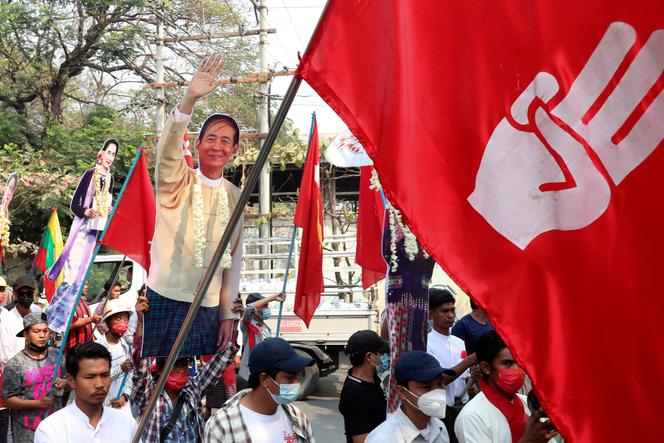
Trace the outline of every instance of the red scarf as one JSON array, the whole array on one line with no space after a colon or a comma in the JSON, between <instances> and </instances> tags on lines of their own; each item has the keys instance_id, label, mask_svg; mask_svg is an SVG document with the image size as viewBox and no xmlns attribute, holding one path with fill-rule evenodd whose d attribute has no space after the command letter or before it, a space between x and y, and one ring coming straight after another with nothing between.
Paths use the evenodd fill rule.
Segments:
<instances>
[{"instance_id":1,"label":"red scarf","mask_svg":"<svg viewBox=\"0 0 664 443\"><path fill-rule=\"evenodd\" d=\"M242 324L244 324L247 328L249 334L248 338L249 348L252 349L255 345L255 341L256 335L260 333L260 329L253 325L250 321L242 320Z\"/></svg>"},{"instance_id":2,"label":"red scarf","mask_svg":"<svg viewBox=\"0 0 664 443\"><path fill-rule=\"evenodd\" d=\"M482 391L490 402L504 415L507 420L509 425L513 443L516 443L524 434L527 417L523 403L516 394L511 402L495 391L488 384L481 380L480 385Z\"/></svg>"}]
</instances>

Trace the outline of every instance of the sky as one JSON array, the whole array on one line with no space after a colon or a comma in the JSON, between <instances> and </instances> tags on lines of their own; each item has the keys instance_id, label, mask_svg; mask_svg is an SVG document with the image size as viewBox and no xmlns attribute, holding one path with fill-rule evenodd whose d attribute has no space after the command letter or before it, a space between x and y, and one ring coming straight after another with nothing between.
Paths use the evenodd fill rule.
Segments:
<instances>
[{"instance_id":1,"label":"sky","mask_svg":"<svg viewBox=\"0 0 664 443\"><path fill-rule=\"evenodd\" d=\"M307 44L324 9L325 0L267 0L269 27L277 28L276 34L268 34L268 63L271 67L276 63L278 70L284 66L294 69L297 65L297 51L304 53ZM294 102L289 112L288 116L300 130L302 134L308 134L311 122L311 112L316 111L319 134L332 134L341 132L346 126L337 115L325 103L308 84L302 82ZM272 83L271 94L284 95L293 77L276 77Z\"/></svg>"}]
</instances>

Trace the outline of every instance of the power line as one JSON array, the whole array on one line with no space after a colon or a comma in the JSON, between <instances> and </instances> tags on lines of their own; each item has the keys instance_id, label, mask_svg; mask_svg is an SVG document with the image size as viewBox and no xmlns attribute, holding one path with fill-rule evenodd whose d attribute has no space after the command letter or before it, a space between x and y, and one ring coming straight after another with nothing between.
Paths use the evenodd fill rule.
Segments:
<instances>
[{"instance_id":1,"label":"power line","mask_svg":"<svg viewBox=\"0 0 664 443\"><path fill-rule=\"evenodd\" d=\"M290 13L288 8L285 3L284 0L281 0L282 4L283 4L288 17L291 24L300 44L300 48L304 49L305 45L302 39L299 34L299 33Z\"/></svg>"}]
</instances>

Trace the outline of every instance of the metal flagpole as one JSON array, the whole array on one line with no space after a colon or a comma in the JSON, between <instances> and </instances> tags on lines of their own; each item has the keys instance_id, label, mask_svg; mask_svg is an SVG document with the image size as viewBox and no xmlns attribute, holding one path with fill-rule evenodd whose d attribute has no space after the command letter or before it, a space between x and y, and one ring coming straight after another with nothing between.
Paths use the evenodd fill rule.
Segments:
<instances>
[{"instance_id":1,"label":"metal flagpole","mask_svg":"<svg viewBox=\"0 0 664 443\"><path fill-rule=\"evenodd\" d=\"M272 147L302 80L298 77L294 77L285 95L282 103L275 117L274 124L271 128L263 144L253 167L216 249L209 266L198 287L194 298L161 373L167 374L171 371L183 345L188 332L197 314L198 310L216 272L222 256L230 242L232 233L243 215L244 208L248 202L251 194L259 179L261 170L268 158ZM150 417L156 405L158 399L165 386L167 377L163 376L158 379L148 403L142 415L132 442L138 443Z\"/></svg>"},{"instance_id":2,"label":"metal flagpole","mask_svg":"<svg viewBox=\"0 0 664 443\"><path fill-rule=\"evenodd\" d=\"M80 300L83 288L88 278L94 263L94 261L101 247L101 241L103 240L113 218L128 184L132 176L143 149L139 149L135 157L115 203L111 213L108 218L104 229L98 240L88 265L84 276L78 289L76 299L70 314L59 351L57 361L55 367L59 368L61 363L65 346L66 345L72 321L78 304ZM53 395L55 380L60 372L56 369L53 376L51 390L49 395Z\"/></svg>"},{"instance_id":3,"label":"metal flagpole","mask_svg":"<svg viewBox=\"0 0 664 443\"><path fill-rule=\"evenodd\" d=\"M290 243L288 256L287 263L284 276L284 281L281 294L285 297L289 271L291 264L292 257L296 235L298 226L294 225L292 230L292 234ZM276 337L280 337L280 329L283 310L283 306L284 302L280 302L278 317L277 320Z\"/></svg>"},{"instance_id":4,"label":"metal flagpole","mask_svg":"<svg viewBox=\"0 0 664 443\"><path fill-rule=\"evenodd\" d=\"M281 293L285 298L287 284L288 280L289 270L291 265L292 257L297 230L298 226L294 225L293 228L290 244L287 262L284 278L283 288ZM280 331L281 321L282 317L284 301L280 302L279 311L277 321L276 333L276 337L280 337ZM305 163L309 154L309 150L313 133L314 124L315 120L315 111L312 114L312 119L308 143L307 146L307 153L305 157Z\"/></svg>"}]
</instances>

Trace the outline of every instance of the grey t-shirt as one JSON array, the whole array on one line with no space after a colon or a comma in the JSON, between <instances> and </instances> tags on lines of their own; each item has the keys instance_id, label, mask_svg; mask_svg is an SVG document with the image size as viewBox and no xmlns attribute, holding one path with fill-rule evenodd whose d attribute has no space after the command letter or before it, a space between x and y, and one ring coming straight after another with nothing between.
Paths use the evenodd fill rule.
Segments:
<instances>
[{"instance_id":1,"label":"grey t-shirt","mask_svg":"<svg viewBox=\"0 0 664 443\"><path fill-rule=\"evenodd\" d=\"M241 361L238 375L247 381L250 375L249 366L249 359L252 347L260 343L266 338L271 337L271 330L267 325L256 320L255 316L257 311L254 307L254 302L246 306L240 326L240 330L243 337ZM253 335L253 346L250 341ZM254 331L253 333L250 329Z\"/></svg>"},{"instance_id":2,"label":"grey t-shirt","mask_svg":"<svg viewBox=\"0 0 664 443\"><path fill-rule=\"evenodd\" d=\"M2 395L3 399L15 396L25 399L39 399L49 394L57 361L57 351L49 349L45 358L41 359L35 359L29 356L25 351L21 351L8 361L3 373ZM34 439L34 433L41 421L61 407L60 397L56 397L53 407L49 409L34 409L10 410L12 435L14 443L32 443Z\"/></svg>"}]
</instances>

